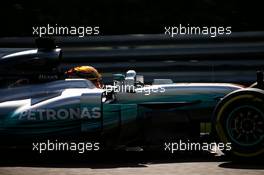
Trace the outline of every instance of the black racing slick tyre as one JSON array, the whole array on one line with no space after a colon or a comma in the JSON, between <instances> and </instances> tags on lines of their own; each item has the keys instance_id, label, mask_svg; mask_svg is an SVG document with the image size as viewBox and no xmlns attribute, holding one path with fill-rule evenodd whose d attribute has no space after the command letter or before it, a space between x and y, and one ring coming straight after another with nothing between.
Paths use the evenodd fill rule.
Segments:
<instances>
[{"instance_id":1,"label":"black racing slick tyre","mask_svg":"<svg viewBox=\"0 0 264 175\"><path fill-rule=\"evenodd\" d=\"M233 92L229 94L220 101L215 110L214 114L214 118L213 122L219 141L227 144L231 144L231 150L224 150L225 153L237 157L243 157L247 158L258 157L262 156L264 152L264 91L259 89L251 88L240 90Z\"/></svg>"}]
</instances>

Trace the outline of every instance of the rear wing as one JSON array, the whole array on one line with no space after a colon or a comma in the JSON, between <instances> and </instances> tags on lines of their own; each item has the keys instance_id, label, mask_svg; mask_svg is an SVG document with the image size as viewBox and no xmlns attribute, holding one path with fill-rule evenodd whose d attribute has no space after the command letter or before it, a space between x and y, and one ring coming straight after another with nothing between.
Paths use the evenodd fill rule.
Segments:
<instances>
[{"instance_id":1,"label":"rear wing","mask_svg":"<svg viewBox=\"0 0 264 175\"><path fill-rule=\"evenodd\" d=\"M56 46L54 40L47 38L41 38L36 40L36 44L37 48L29 50L19 52L6 55L0 58L0 77L1 85L5 84L9 84L9 82L25 79L36 82L41 81L46 81L55 80L59 79L59 72L57 68L60 62L62 57L62 53L61 49Z\"/></svg>"}]
</instances>

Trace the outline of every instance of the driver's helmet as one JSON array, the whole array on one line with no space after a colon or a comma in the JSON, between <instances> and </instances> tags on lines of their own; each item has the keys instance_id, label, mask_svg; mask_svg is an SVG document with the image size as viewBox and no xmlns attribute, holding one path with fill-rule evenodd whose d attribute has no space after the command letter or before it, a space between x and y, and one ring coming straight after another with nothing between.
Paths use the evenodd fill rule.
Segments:
<instances>
[{"instance_id":1,"label":"driver's helmet","mask_svg":"<svg viewBox=\"0 0 264 175\"><path fill-rule=\"evenodd\" d=\"M71 69L65 72L66 76L69 78L84 78L90 80L96 87L101 88L102 88L102 81L101 75L94 67L90 66L79 66L77 67L71 68Z\"/></svg>"}]
</instances>

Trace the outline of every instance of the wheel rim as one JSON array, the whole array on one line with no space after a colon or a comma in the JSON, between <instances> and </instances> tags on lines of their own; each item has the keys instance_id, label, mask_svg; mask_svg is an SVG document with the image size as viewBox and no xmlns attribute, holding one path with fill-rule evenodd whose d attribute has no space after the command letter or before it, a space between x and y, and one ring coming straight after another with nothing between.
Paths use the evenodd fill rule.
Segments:
<instances>
[{"instance_id":1,"label":"wheel rim","mask_svg":"<svg viewBox=\"0 0 264 175\"><path fill-rule=\"evenodd\" d=\"M264 123L264 114L258 109L255 107L246 105L244 106L239 107L232 111L228 117L227 124L227 131L231 139L236 143L240 145L246 146L250 146L255 145L262 141L263 137L264 137L263 133Z\"/></svg>"}]
</instances>

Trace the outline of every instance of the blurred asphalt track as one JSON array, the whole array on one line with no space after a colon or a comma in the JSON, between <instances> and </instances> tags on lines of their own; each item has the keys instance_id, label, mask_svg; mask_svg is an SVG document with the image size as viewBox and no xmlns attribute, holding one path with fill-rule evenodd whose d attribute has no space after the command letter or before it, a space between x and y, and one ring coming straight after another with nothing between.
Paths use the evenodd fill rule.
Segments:
<instances>
[{"instance_id":1,"label":"blurred asphalt track","mask_svg":"<svg viewBox=\"0 0 264 175\"><path fill-rule=\"evenodd\" d=\"M175 175L216 175L264 175L264 167L263 162L252 162L248 163L244 162L243 163L233 162L224 158L211 156L202 154L197 154L193 155L189 154L185 154L166 156L162 156L153 154L150 156L141 156L136 153L130 154L123 154L123 156L117 155L102 155L98 157L84 155L80 157L72 156L66 157L65 155L61 157L60 156L50 157L46 154L36 157L28 155L17 155L14 157L10 156L5 160L2 156L0 163L0 175L36 175L34 174L43 175L74 175L72 174L81 175L119 175L123 174L130 175L158 175L162 174Z\"/></svg>"}]
</instances>

